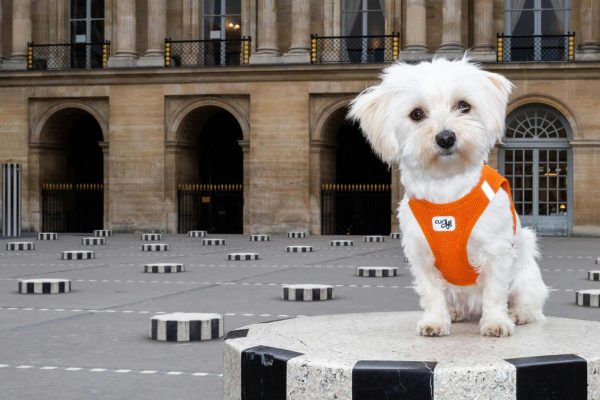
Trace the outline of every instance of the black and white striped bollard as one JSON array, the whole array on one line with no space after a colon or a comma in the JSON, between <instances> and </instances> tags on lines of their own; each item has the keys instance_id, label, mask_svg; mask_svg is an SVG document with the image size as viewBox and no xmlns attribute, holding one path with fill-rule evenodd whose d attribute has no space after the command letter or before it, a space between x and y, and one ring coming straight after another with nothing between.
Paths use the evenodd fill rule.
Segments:
<instances>
[{"instance_id":1,"label":"black and white striped bollard","mask_svg":"<svg viewBox=\"0 0 600 400\"><path fill-rule=\"evenodd\" d=\"M311 284L296 284L292 285L284 285L282 288L282 299L292 301L319 301L330 300L334 298L333 291L333 286L329 285Z\"/></svg>"},{"instance_id":2,"label":"black and white striped bollard","mask_svg":"<svg viewBox=\"0 0 600 400\"><path fill-rule=\"evenodd\" d=\"M224 239L203 239L202 242L203 245L226 245L226 240Z\"/></svg>"},{"instance_id":3,"label":"black and white striped bollard","mask_svg":"<svg viewBox=\"0 0 600 400\"><path fill-rule=\"evenodd\" d=\"M586 290L580 290L576 291L576 304L581 306L592 307L600 307L600 289L590 289Z\"/></svg>"},{"instance_id":4,"label":"black and white striped bollard","mask_svg":"<svg viewBox=\"0 0 600 400\"><path fill-rule=\"evenodd\" d=\"M106 239L103 237L93 237L91 238L82 238L82 245L105 245L106 243Z\"/></svg>"},{"instance_id":5,"label":"black and white striped bollard","mask_svg":"<svg viewBox=\"0 0 600 400\"><path fill-rule=\"evenodd\" d=\"M259 254L257 253L232 253L227 255L227 259L230 261L241 261L258 260L259 258Z\"/></svg>"},{"instance_id":6,"label":"black and white striped bollard","mask_svg":"<svg viewBox=\"0 0 600 400\"><path fill-rule=\"evenodd\" d=\"M97 237L109 237L113 236L112 234L112 230L94 230L94 236Z\"/></svg>"},{"instance_id":7,"label":"black and white striped bollard","mask_svg":"<svg viewBox=\"0 0 600 400\"><path fill-rule=\"evenodd\" d=\"M306 237L306 233L304 232L295 232L291 231L293 232L287 232L287 237L290 238L304 238Z\"/></svg>"},{"instance_id":8,"label":"black and white striped bollard","mask_svg":"<svg viewBox=\"0 0 600 400\"><path fill-rule=\"evenodd\" d=\"M390 236L391 239L401 239L402 237L402 233L391 233Z\"/></svg>"},{"instance_id":9,"label":"black and white striped bollard","mask_svg":"<svg viewBox=\"0 0 600 400\"><path fill-rule=\"evenodd\" d=\"M170 251L170 245L168 244L143 244L142 247L142 251Z\"/></svg>"},{"instance_id":10,"label":"black and white striped bollard","mask_svg":"<svg viewBox=\"0 0 600 400\"><path fill-rule=\"evenodd\" d=\"M184 264L174 263L154 263L150 264L146 264L144 267L144 273L174 273L185 272L185 268Z\"/></svg>"},{"instance_id":11,"label":"black and white striped bollard","mask_svg":"<svg viewBox=\"0 0 600 400\"><path fill-rule=\"evenodd\" d=\"M37 235L37 239L38 241L49 240L58 240L59 236L58 237L58 233L48 233L44 232L42 233L38 233Z\"/></svg>"},{"instance_id":12,"label":"black and white striped bollard","mask_svg":"<svg viewBox=\"0 0 600 400\"><path fill-rule=\"evenodd\" d=\"M270 241L270 235L250 235L250 241Z\"/></svg>"},{"instance_id":13,"label":"black and white striped bollard","mask_svg":"<svg viewBox=\"0 0 600 400\"><path fill-rule=\"evenodd\" d=\"M589 271L588 274L588 280L595 281L600 281L600 271L596 270L597 271Z\"/></svg>"},{"instance_id":14,"label":"black and white striped bollard","mask_svg":"<svg viewBox=\"0 0 600 400\"><path fill-rule=\"evenodd\" d=\"M207 231L189 231L188 234L189 237L206 237L207 235Z\"/></svg>"},{"instance_id":15,"label":"black and white striped bollard","mask_svg":"<svg viewBox=\"0 0 600 400\"><path fill-rule=\"evenodd\" d=\"M44 278L40 279L34 279L18 280L18 287L19 293L26 294L51 294L66 293L71 291L71 280L65 279L57 279Z\"/></svg>"},{"instance_id":16,"label":"black and white striped bollard","mask_svg":"<svg viewBox=\"0 0 600 400\"><path fill-rule=\"evenodd\" d=\"M385 241L385 237L383 236L364 236L363 239L364 242L383 242Z\"/></svg>"},{"instance_id":17,"label":"black and white striped bollard","mask_svg":"<svg viewBox=\"0 0 600 400\"><path fill-rule=\"evenodd\" d=\"M286 249L287 252L313 252L313 246L306 246L300 245L297 245L293 246L287 246Z\"/></svg>"},{"instance_id":18,"label":"black and white striped bollard","mask_svg":"<svg viewBox=\"0 0 600 400\"><path fill-rule=\"evenodd\" d=\"M9 242L11 243L7 243L6 251L20 251L31 250L35 250L35 244L32 242Z\"/></svg>"},{"instance_id":19,"label":"black and white striped bollard","mask_svg":"<svg viewBox=\"0 0 600 400\"><path fill-rule=\"evenodd\" d=\"M173 313L171 314L157 315L151 318L149 336L152 340L176 342L203 341L217 339L224 335L224 323L223 316L219 314L191 313Z\"/></svg>"},{"instance_id":20,"label":"black and white striped bollard","mask_svg":"<svg viewBox=\"0 0 600 400\"><path fill-rule=\"evenodd\" d=\"M94 259L95 255L94 251L63 251L61 254L61 259L66 260L77 260Z\"/></svg>"},{"instance_id":21,"label":"black and white striped bollard","mask_svg":"<svg viewBox=\"0 0 600 400\"><path fill-rule=\"evenodd\" d=\"M356 271L356 276L365 277L390 277L397 276L398 272L398 267L383 267L375 266L373 267L358 267Z\"/></svg>"},{"instance_id":22,"label":"black and white striped bollard","mask_svg":"<svg viewBox=\"0 0 600 400\"><path fill-rule=\"evenodd\" d=\"M334 247L343 246L353 246L353 241L351 240L331 240L330 242L330 246L336 246Z\"/></svg>"},{"instance_id":23,"label":"black and white striped bollard","mask_svg":"<svg viewBox=\"0 0 600 400\"><path fill-rule=\"evenodd\" d=\"M13 163L2 164L2 231L4 237L16 237L21 236L21 193L22 189L21 180L21 164Z\"/></svg>"},{"instance_id":24,"label":"black and white striped bollard","mask_svg":"<svg viewBox=\"0 0 600 400\"><path fill-rule=\"evenodd\" d=\"M144 241L153 241L162 240L162 235L160 234L141 234L141 240Z\"/></svg>"}]
</instances>

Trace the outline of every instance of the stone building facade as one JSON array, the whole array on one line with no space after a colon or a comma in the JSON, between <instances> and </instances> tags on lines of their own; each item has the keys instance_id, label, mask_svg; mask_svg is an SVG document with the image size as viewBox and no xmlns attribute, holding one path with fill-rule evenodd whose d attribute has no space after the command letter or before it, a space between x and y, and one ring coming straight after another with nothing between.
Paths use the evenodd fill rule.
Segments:
<instances>
[{"instance_id":1,"label":"stone building facade","mask_svg":"<svg viewBox=\"0 0 600 400\"><path fill-rule=\"evenodd\" d=\"M377 82L381 69L396 58L412 62L437 56L460 57L466 49L489 70L503 74L517 86L508 109L512 137L494 150L488 163L511 177L524 219L543 234L600 236L600 179L600 2L591 0L102 0L0 0L0 163L22 163L22 231L41 231L53 210L44 208L44 190L60 184L70 188L88 184L102 188L101 221L104 228L122 232L145 231L177 232L181 216L180 189L186 185L223 184L242 189L243 209L240 214L243 233L280 233L293 229L321 235L323 218L322 191L326 184L379 184L383 181L342 181L341 165L360 165L364 157L349 151L343 163L341 129L352 129L345 120L346 106L358 93ZM393 231L397 231L396 208L403 194L396 166L384 172L391 198L386 214ZM222 50L210 50L197 65L185 66L184 53L176 56L175 45L206 50L209 41ZM68 49L66 55L35 56L49 49ZM217 169L239 164L240 171L221 176ZM227 151L219 150L220 135L229 137ZM325 62L325 52L328 45L334 46L331 62ZM357 49L348 36L363 36ZM51 63L66 59L72 60L53 69ZM379 46L366 36L390 42ZM100 45L96 51L83 43L95 43Z\"/></svg>"}]
</instances>

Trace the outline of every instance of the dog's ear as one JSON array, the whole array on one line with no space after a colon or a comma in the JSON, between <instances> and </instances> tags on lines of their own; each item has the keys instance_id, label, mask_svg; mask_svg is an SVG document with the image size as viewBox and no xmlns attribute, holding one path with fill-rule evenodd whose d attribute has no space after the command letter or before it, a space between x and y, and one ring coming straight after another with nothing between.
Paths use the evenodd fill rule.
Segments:
<instances>
[{"instance_id":1,"label":"dog's ear","mask_svg":"<svg viewBox=\"0 0 600 400\"><path fill-rule=\"evenodd\" d=\"M490 81L492 85L488 86L488 93L493 101L490 108L490 113L487 118L488 130L492 133L496 140L500 140L503 136L505 127L506 110L510 95L514 86L510 81L503 76L498 74L485 71L483 71L486 77Z\"/></svg>"},{"instance_id":2,"label":"dog's ear","mask_svg":"<svg viewBox=\"0 0 600 400\"><path fill-rule=\"evenodd\" d=\"M363 133L371 145L373 149L384 162L391 164L397 159L399 148L398 142L393 131L389 126L389 110L392 94L386 91L380 84L369 88L356 97L351 103L349 108L348 119L359 123Z\"/></svg>"}]
</instances>

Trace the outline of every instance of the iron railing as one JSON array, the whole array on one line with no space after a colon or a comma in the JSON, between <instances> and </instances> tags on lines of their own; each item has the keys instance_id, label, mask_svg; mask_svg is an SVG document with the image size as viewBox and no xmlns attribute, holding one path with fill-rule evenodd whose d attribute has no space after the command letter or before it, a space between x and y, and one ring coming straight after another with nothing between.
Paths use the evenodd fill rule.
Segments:
<instances>
[{"instance_id":1,"label":"iron railing","mask_svg":"<svg viewBox=\"0 0 600 400\"><path fill-rule=\"evenodd\" d=\"M106 67L108 58L110 54L110 40L103 43L84 43L62 44L46 44L40 45L32 43L28 43L28 70L60 70L83 69L100 69Z\"/></svg>"},{"instance_id":2,"label":"iron railing","mask_svg":"<svg viewBox=\"0 0 600 400\"><path fill-rule=\"evenodd\" d=\"M397 60L399 52L399 44L400 33L395 33L391 35L377 36L354 36L332 37L320 37L317 35L311 35L311 63L316 64L357 63L379 63L392 62Z\"/></svg>"},{"instance_id":3,"label":"iron railing","mask_svg":"<svg viewBox=\"0 0 600 400\"><path fill-rule=\"evenodd\" d=\"M96 229L103 229L104 196L102 184L51 184L49 183L42 186L42 231L47 232L91 232Z\"/></svg>"},{"instance_id":4,"label":"iron railing","mask_svg":"<svg viewBox=\"0 0 600 400\"><path fill-rule=\"evenodd\" d=\"M322 214L322 235L362 235L389 234L391 230L391 185L375 184L357 185L324 184L322 188L321 196Z\"/></svg>"},{"instance_id":5,"label":"iron railing","mask_svg":"<svg viewBox=\"0 0 600 400\"><path fill-rule=\"evenodd\" d=\"M178 233L186 233L192 230L203 230L214 233L223 233L238 234L243 233L243 184L187 184L179 185L178 196Z\"/></svg>"},{"instance_id":6,"label":"iron railing","mask_svg":"<svg viewBox=\"0 0 600 400\"><path fill-rule=\"evenodd\" d=\"M243 37L242 39L228 40L204 40L174 41L170 39L165 39L165 67L190 67L213 66L239 66L248 64L251 50L251 37Z\"/></svg>"},{"instance_id":7,"label":"iron railing","mask_svg":"<svg viewBox=\"0 0 600 400\"><path fill-rule=\"evenodd\" d=\"M574 42L575 32L570 32L565 35L547 35L511 36L497 34L497 62L567 62L574 61Z\"/></svg>"}]
</instances>

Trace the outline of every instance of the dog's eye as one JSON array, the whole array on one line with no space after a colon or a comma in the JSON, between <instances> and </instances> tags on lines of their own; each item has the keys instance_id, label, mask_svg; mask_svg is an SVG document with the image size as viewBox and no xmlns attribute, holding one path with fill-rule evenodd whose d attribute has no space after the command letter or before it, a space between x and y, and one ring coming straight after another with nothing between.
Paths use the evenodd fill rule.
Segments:
<instances>
[{"instance_id":1,"label":"dog's eye","mask_svg":"<svg viewBox=\"0 0 600 400\"><path fill-rule=\"evenodd\" d=\"M470 111L471 107L471 105L464 101L459 101L456 106L456 109L462 113L467 113Z\"/></svg>"},{"instance_id":2,"label":"dog's eye","mask_svg":"<svg viewBox=\"0 0 600 400\"><path fill-rule=\"evenodd\" d=\"M425 114L423 110L419 109L416 109L411 112L410 117L412 119L415 121L419 121L425 117Z\"/></svg>"}]
</instances>

